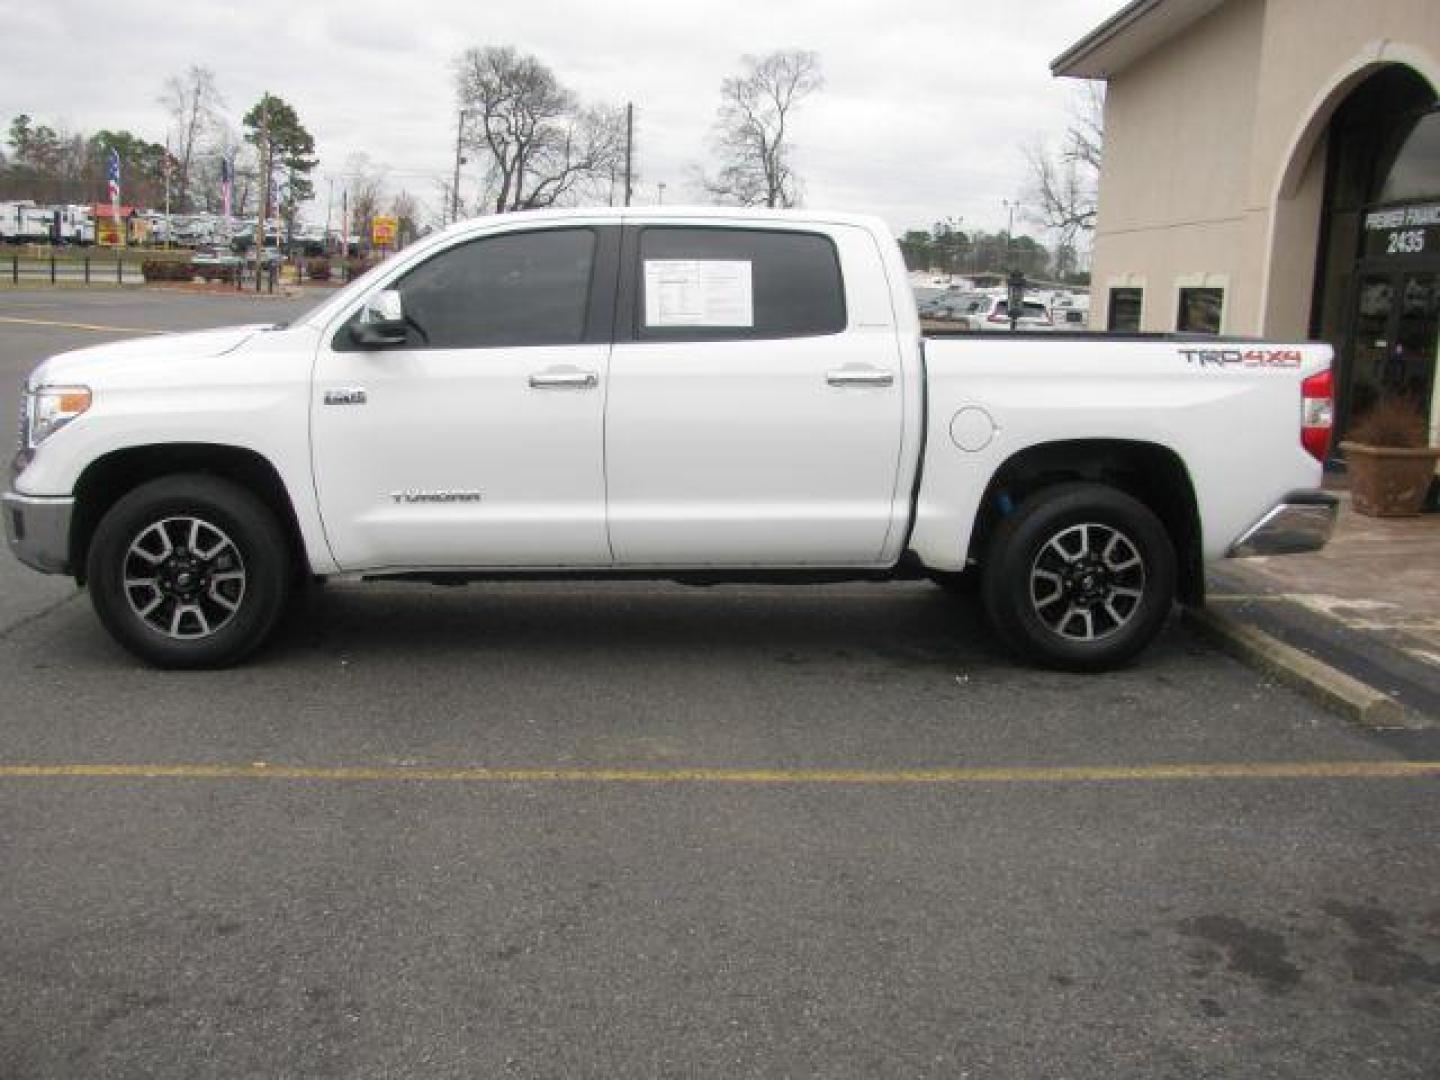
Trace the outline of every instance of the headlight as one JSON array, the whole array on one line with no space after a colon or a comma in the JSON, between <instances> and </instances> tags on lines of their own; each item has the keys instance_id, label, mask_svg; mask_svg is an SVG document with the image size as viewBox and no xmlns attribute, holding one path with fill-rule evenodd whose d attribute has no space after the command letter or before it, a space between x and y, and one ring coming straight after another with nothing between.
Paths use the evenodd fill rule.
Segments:
<instances>
[{"instance_id":1,"label":"headlight","mask_svg":"<svg viewBox=\"0 0 1440 1080\"><path fill-rule=\"evenodd\" d=\"M25 428L26 449L32 449L38 446L48 437L89 409L92 401L90 388L79 386L41 386L28 395L27 421Z\"/></svg>"}]
</instances>

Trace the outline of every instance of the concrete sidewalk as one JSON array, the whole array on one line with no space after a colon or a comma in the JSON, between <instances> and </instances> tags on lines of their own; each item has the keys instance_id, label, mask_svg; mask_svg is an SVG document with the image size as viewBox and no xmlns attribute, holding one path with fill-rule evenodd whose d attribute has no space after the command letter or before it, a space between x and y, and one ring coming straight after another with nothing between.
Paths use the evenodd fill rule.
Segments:
<instances>
[{"instance_id":1,"label":"concrete sidewalk","mask_svg":"<svg viewBox=\"0 0 1440 1080\"><path fill-rule=\"evenodd\" d=\"M1212 626L1224 636L1260 641L1266 636L1319 662L1311 667L1327 666L1389 697L1401 708L1407 726L1429 726L1440 722L1440 513L1400 519L1377 519L1358 514L1351 507L1347 490L1336 490L1343 503L1335 535L1325 549L1309 555L1231 560L1212 567L1209 577L1209 610ZM1378 709L1374 715L1395 719L1396 709Z\"/></svg>"}]
</instances>

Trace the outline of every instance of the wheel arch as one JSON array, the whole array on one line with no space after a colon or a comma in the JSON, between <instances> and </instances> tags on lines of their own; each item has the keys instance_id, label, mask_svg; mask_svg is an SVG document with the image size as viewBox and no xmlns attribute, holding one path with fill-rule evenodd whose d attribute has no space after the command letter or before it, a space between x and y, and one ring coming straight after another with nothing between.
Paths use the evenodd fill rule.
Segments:
<instances>
[{"instance_id":1,"label":"wheel arch","mask_svg":"<svg viewBox=\"0 0 1440 1080\"><path fill-rule=\"evenodd\" d=\"M306 566L306 550L294 504L278 470L265 456L251 449L232 445L188 442L142 445L113 450L90 463L77 478L74 488L75 506L69 541L70 564L79 583L83 585L89 548L98 524L111 507L139 485L166 476L185 474L205 474L224 478L253 493L274 512L284 531L296 567Z\"/></svg>"},{"instance_id":2,"label":"wheel arch","mask_svg":"<svg viewBox=\"0 0 1440 1080\"><path fill-rule=\"evenodd\" d=\"M1107 439L1075 439L1036 444L1016 452L999 466L987 484L969 544L968 563L982 563L991 536L999 522L1028 498L1050 486L1073 481L1093 481L1114 487L1141 501L1161 520L1176 550L1177 594L1185 604L1200 604L1204 598L1205 584L1201 525L1195 489L1187 468L1175 450L1153 442Z\"/></svg>"}]
</instances>

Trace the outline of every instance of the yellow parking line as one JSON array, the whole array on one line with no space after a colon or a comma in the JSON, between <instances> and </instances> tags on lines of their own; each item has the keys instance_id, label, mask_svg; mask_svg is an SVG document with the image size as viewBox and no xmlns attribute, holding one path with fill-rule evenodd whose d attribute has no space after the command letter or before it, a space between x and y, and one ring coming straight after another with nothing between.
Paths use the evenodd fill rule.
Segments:
<instances>
[{"instance_id":1,"label":"yellow parking line","mask_svg":"<svg viewBox=\"0 0 1440 1080\"><path fill-rule=\"evenodd\" d=\"M141 328L37 319L14 317L0 317L0 323L40 326L106 332L117 332L160 335L169 332L150 328Z\"/></svg>"},{"instance_id":2,"label":"yellow parking line","mask_svg":"<svg viewBox=\"0 0 1440 1080\"><path fill-rule=\"evenodd\" d=\"M804 769L576 767L307 766L265 764L0 764L0 779L204 780L275 780L337 782L431 782L525 784L530 783L791 785L973 785L986 784L1318 779L1399 779L1440 775L1440 761L1334 761L1330 762L1224 763L1026 767L965 767L917 769Z\"/></svg>"}]
</instances>

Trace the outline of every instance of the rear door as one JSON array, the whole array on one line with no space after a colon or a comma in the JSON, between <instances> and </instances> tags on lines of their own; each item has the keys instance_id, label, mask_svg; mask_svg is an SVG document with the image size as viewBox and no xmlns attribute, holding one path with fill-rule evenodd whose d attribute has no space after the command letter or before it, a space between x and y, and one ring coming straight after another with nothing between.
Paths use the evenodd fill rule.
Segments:
<instances>
[{"instance_id":1,"label":"rear door","mask_svg":"<svg viewBox=\"0 0 1440 1080\"><path fill-rule=\"evenodd\" d=\"M659 221L627 226L622 262L619 324L610 367L605 434L609 535L617 566L736 566L873 565L879 560L889 530L902 436L902 370L896 328L879 253L868 232L851 226L760 228Z\"/></svg>"}]
</instances>

